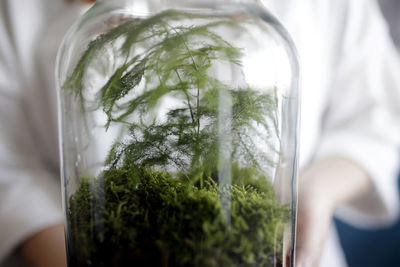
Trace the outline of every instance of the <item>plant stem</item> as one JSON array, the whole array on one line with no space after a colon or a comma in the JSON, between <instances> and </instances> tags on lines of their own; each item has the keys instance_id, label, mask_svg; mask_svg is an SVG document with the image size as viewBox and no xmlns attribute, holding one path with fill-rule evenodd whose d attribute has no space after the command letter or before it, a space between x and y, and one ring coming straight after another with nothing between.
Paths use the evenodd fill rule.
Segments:
<instances>
[{"instance_id":1,"label":"plant stem","mask_svg":"<svg viewBox=\"0 0 400 267\"><path fill-rule=\"evenodd\" d=\"M198 85L197 88L196 105L197 117L197 121L196 138L196 143L195 150L196 154L194 158L194 161L198 161L199 167L201 166L201 162L199 157L200 151L199 145L200 135L200 111L199 113L200 105L200 89ZM176 28L173 27L167 23L165 24L172 29L176 34L180 36L183 42L183 44L189 55L193 64L193 66L196 72L200 72L192 53L185 39ZM201 189L203 186L203 176L201 173L200 178L200 183ZM189 100L188 103L190 103Z\"/></svg>"},{"instance_id":2,"label":"plant stem","mask_svg":"<svg viewBox=\"0 0 400 267\"><path fill-rule=\"evenodd\" d=\"M186 88L184 91L185 96L187 100L190 113L193 125L195 125L196 122L195 121L192 107L190 103L190 98L188 94ZM177 76L181 83L183 83L183 82L178 71L176 69L175 72L177 75Z\"/></svg>"}]
</instances>

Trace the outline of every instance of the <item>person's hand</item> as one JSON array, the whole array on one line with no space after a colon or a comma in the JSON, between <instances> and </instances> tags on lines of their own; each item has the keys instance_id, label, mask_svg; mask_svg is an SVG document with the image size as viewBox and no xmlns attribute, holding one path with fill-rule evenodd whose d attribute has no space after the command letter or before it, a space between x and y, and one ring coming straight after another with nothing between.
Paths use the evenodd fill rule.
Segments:
<instances>
[{"instance_id":1,"label":"person's hand","mask_svg":"<svg viewBox=\"0 0 400 267\"><path fill-rule=\"evenodd\" d=\"M342 204L352 200L366 193L371 186L369 177L359 166L348 160L341 158L327 158L314 163L302 172L299 179L299 195L298 206L297 229L296 260L296 267L318 267L332 219L335 208Z\"/></svg>"},{"instance_id":2,"label":"person's hand","mask_svg":"<svg viewBox=\"0 0 400 267\"><path fill-rule=\"evenodd\" d=\"M319 261L323 251L325 241L328 234L334 209L334 206L331 200L327 199L323 194L326 188L317 188L320 186L313 185L309 187L304 184L300 184L304 189L299 192L299 196L297 222L297 234L296 257L297 267L316 267L319 265Z\"/></svg>"},{"instance_id":3,"label":"person's hand","mask_svg":"<svg viewBox=\"0 0 400 267\"><path fill-rule=\"evenodd\" d=\"M28 240L21 245L20 252L25 261L33 267L66 267L67 265L65 245L64 226L62 225L57 225L52 227L47 228L33 236Z\"/></svg>"}]
</instances>

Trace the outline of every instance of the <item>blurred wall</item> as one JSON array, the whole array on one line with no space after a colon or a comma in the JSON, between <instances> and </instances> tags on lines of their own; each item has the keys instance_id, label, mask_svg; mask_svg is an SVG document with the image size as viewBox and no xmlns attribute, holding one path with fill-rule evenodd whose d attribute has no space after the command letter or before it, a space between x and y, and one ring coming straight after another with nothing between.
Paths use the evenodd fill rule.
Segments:
<instances>
[{"instance_id":1,"label":"blurred wall","mask_svg":"<svg viewBox=\"0 0 400 267\"><path fill-rule=\"evenodd\" d=\"M380 5L382 10L382 12L387 19L388 22L390 26L391 32L391 34L395 43L396 43L397 47L400 47L400 0L379 0Z\"/></svg>"}]
</instances>

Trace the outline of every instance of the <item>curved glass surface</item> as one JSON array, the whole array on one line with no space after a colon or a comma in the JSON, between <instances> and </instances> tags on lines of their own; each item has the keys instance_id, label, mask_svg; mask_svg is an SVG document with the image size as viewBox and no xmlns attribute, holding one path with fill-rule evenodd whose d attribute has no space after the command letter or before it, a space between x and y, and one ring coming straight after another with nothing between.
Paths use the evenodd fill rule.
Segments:
<instances>
[{"instance_id":1,"label":"curved glass surface","mask_svg":"<svg viewBox=\"0 0 400 267\"><path fill-rule=\"evenodd\" d=\"M60 128L63 187L69 266L293 266L295 232L298 111L298 70L294 47L283 27L265 10L251 1L115 1L99 2L72 26L59 50L57 76L59 91Z\"/></svg>"}]
</instances>

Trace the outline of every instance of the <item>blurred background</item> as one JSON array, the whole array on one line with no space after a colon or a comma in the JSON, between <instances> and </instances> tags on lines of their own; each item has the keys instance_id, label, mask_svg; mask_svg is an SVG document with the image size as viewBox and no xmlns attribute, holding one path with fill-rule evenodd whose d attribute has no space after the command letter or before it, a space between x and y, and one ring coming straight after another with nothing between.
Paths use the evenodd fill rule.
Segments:
<instances>
[{"instance_id":1,"label":"blurred background","mask_svg":"<svg viewBox=\"0 0 400 267\"><path fill-rule=\"evenodd\" d=\"M385 229L373 230L363 230L350 226L335 218L335 223L338 230L340 241L344 251L349 267L393 267L400 266L400 218L395 225ZM391 34L400 54L400 0L378 0L381 7L382 11L388 22L390 27ZM398 185L400 191L400 174ZM3 267L8 267L7 263ZM399 73L400 76L400 68Z\"/></svg>"},{"instance_id":2,"label":"blurred background","mask_svg":"<svg viewBox=\"0 0 400 267\"><path fill-rule=\"evenodd\" d=\"M338 230L341 244L342 244L349 267L391 267L400 266L400 220L393 226L389 228L372 231L367 231L352 227L337 219L335 221ZM379 0L382 11L389 24L392 37L400 53L400 0ZM400 191L400 174L398 186Z\"/></svg>"}]
</instances>

